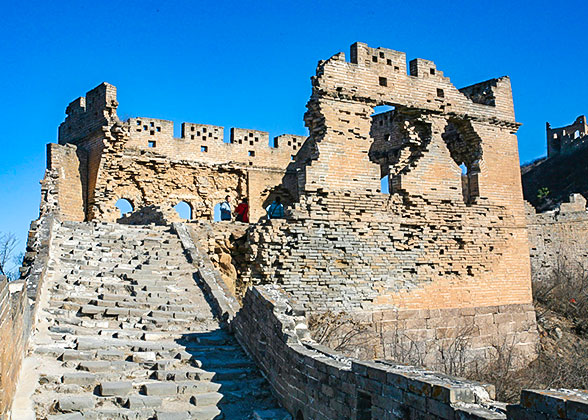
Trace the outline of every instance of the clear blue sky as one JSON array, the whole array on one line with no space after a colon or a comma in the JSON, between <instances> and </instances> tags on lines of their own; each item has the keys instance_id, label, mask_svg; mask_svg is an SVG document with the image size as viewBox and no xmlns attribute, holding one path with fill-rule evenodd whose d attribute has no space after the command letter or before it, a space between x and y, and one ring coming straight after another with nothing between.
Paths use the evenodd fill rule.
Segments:
<instances>
[{"instance_id":1,"label":"clear blue sky","mask_svg":"<svg viewBox=\"0 0 588 420\"><path fill-rule=\"evenodd\" d=\"M281 133L306 134L302 119L317 61L341 51L347 52L355 40L406 52L408 59L419 57L433 60L458 88L505 74L512 78L517 120L524 124L519 133L520 156L523 163L545 154L545 121L558 125L570 124L579 114L588 113L588 53L586 49L588 7L586 1L501 1L493 2L471 1L306 1L191 1L21 1L0 0L0 77L2 126L0 164L0 232L13 231L24 242L30 221L38 216L39 184L45 169L45 143L56 141L58 125L63 121L66 104L105 80L119 87L119 117L144 116L175 120L176 124L185 121L267 130L273 136Z\"/></svg>"}]
</instances>

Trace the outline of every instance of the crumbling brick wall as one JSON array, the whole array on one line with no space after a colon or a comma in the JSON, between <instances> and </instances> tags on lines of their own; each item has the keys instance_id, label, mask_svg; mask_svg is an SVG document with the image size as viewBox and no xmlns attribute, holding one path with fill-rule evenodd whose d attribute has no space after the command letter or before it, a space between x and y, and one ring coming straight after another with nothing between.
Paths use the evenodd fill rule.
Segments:
<instances>
[{"instance_id":1,"label":"crumbling brick wall","mask_svg":"<svg viewBox=\"0 0 588 420\"><path fill-rule=\"evenodd\" d=\"M471 324L477 309L490 314L492 327L484 328L476 324L475 347L484 348L516 335L528 356L532 357L537 337L532 309L528 240L521 185L513 104L509 78L503 77L458 90L430 60L412 60L408 75L404 53L357 43L352 46L350 63L342 53L319 63L305 120L311 135L296 158L299 201L293 207L287 220L255 226L250 230L250 270L243 279L251 284L276 282L310 310L349 310L358 316L385 307L399 311L438 310ZM424 340L437 337L437 328L427 316L413 318L411 328ZM380 194L380 177L389 174L391 195ZM384 104L395 110L372 118L373 109ZM506 316L499 315L499 307L508 307Z\"/></svg>"},{"instance_id":2,"label":"crumbling brick wall","mask_svg":"<svg viewBox=\"0 0 588 420\"><path fill-rule=\"evenodd\" d=\"M48 173L47 180L53 178L51 188L48 183L45 187L53 190L51 193L56 201L53 211L65 220L80 221L85 221L86 205L87 179L88 174L87 169L87 154L84 149L79 148L72 144L61 145L52 143L47 145L47 169ZM46 199L41 202L45 204L50 200ZM47 209L42 209L42 213L47 211Z\"/></svg>"},{"instance_id":3,"label":"crumbling brick wall","mask_svg":"<svg viewBox=\"0 0 588 420\"><path fill-rule=\"evenodd\" d=\"M537 214L533 205L527 204L528 229L530 246L531 264L533 277L539 279L551 275L554 270L584 268L588 267L588 212L586 206L586 200L581 194L572 194L567 202L563 203L555 210Z\"/></svg>"},{"instance_id":4,"label":"crumbling brick wall","mask_svg":"<svg viewBox=\"0 0 588 420\"><path fill-rule=\"evenodd\" d=\"M211 219L215 205L223 201L227 194L235 200L245 197L250 198L250 220L258 220L265 215L265 209L276 194L282 194L288 204L296 193L291 191L295 183L286 180L288 171L292 169L296 154L305 137L285 134L274 138L273 147L269 147L269 134L263 131L232 128L228 143L223 140L223 127L201 124L183 123L181 138L173 138L173 121L149 118L132 118L122 123L117 116L116 87L103 83L69 105L66 111L67 116L59 131L59 143L66 146L50 145L48 157L50 168L44 181L42 213L59 206L63 220L101 220L114 221L120 218L115 203L122 198L128 199L136 210L152 214L131 218L137 221L148 219L158 212L168 221L181 220L173 207L182 200L191 207L193 219ZM71 150L76 150L79 162L72 158ZM72 198L82 195L82 203ZM67 183L70 188L59 188Z\"/></svg>"}]
</instances>

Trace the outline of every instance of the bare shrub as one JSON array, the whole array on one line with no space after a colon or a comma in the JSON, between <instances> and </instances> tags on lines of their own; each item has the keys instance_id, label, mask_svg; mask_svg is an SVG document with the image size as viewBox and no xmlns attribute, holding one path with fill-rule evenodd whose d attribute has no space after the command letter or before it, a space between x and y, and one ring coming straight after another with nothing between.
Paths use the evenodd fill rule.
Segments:
<instances>
[{"instance_id":1,"label":"bare shrub","mask_svg":"<svg viewBox=\"0 0 588 420\"><path fill-rule=\"evenodd\" d=\"M575 325L576 331L581 334L588 334L588 271L582 262L571 262L562 257L558 259L557 266L550 275L540 278L533 279L533 296L536 304L560 314L571 320Z\"/></svg>"},{"instance_id":2,"label":"bare shrub","mask_svg":"<svg viewBox=\"0 0 588 420\"><path fill-rule=\"evenodd\" d=\"M457 331L455 337L439 346L437 350L437 364L436 368L447 374L458 376L464 376L470 368L470 365L475 362L469 354L471 346L471 338L475 328L471 326L461 328Z\"/></svg>"},{"instance_id":3,"label":"bare shrub","mask_svg":"<svg viewBox=\"0 0 588 420\"><path fill-rule=\"evenodd\" d=\"M22 263L24 255L23 253L17 254L16 251L18 245L18 241L16 237L13 233L7 233L3 234L0 234L0 275L4 275L10 280L15 280L19 278L19 267Z\"/></svg>"},{"instance_id":4,"label":"bare shrub","mask_svg":"<svg viewBox=\"0 0 588 420\"><path fill-rule=\"evenodd\" d=\"M335 350L351 356L360 357L369 357L369 345L374 342L376 336L371 326L360 322L345 312L337 312L328 311L322 313L314 314L309 317L308 324L309 329L314 340Z\"/></svg>"}]
</instances>

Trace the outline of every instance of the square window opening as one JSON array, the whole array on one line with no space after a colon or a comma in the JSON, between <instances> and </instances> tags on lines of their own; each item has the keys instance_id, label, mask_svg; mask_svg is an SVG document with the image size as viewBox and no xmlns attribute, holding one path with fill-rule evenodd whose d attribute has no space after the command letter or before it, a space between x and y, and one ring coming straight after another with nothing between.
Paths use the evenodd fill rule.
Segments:
<instances>
[{"instance_id":1,"label":"square window opening","mask_svg":"<svg viewBox=\"0 0 588 420\"><path fill-rule=\"evenodd\" d=\"M248 156L253 157L255 156L255 151L248 151Z\"/></svg>"},{"instance_id":2,"label":"square window opening","mask_svg":"<svg viewBox=\"0 0 588 420\"><path fill-rule=\"evenodd\" d=\"M156 142L154 141L149 141L148 143L148 147L151 148L155 148L156 146Z\"/></svg>"},{"instance_id":3,"label":"square window opening","mask_svg":"<svg viewBox=\"0 0 588 420\"><path fill-rule=\"evenodd\" d=\"M377 56L372 56L372 60L375 64L376 62L377 64L378 60Z\"/></svg>"},{"instance_id":4,"label":"square window opening","mask_svg":"<svg viewBox=\"0 0 588 420\"><path fill-rule=\"evenodd\" d=\"M382 86L386 87L387 85L387 78L383 77L379 77L379 85Z\"/></svg>"},{"instance_id":5,"label":"square window opening","mask_svg":"<svg viewBox=\"0 0 588 420\"><path fill-rule=\"evenodd\" d=\"M387 59L386 64L390 66L392 65L392 60L391 59Z\"/></svg>"},{"instance_id":6,"label":"square window opening","mask_svg":"<svg viewBox=\"0 0 588 420\"><path fill-rule=\"evenodd\" d=\"M438 87L437 92L437 97L442 98L444 98L444 93L443 89L439 89Z\"/></svg>"},{"instance_id":7,"label":"square window opening","mask_svg":"<svg viewBox=\"0 0 588 420\"><path fill-rule=\"evenodd\" d=\"M206 152L208 151L208 147L206 146L201 146L201 150L200 148L201 152L207 153Z\"/></svg>"},{"instance_id":8,"label":"square window opening","mask_svg":"<svg viewBox=\"0 0 588 420\"><path fill-rule=\"evenodd\" d=\"M435 69L433 68L430 69L430 74L433 75L437 74L436 73Z\"/></svg>"}]
</instances>

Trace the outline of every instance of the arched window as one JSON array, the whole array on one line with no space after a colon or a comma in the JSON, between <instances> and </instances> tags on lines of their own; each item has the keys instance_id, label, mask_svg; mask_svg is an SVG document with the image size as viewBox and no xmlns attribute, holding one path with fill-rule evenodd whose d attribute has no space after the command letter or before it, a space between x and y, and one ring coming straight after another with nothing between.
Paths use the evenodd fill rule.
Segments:
<instances>
[{"instance_id":1,"label":"arched window","mask_svg":"<svg viewBox=\"0 0 588 420\"><path fill-rule=\"evenodd\" d=\"M580 137L580 131L578 130L577 129L574 133L574 139L576 139Z\"/></svg>"},{"instance_id":2,"label":"arched window","mask_svg":"<svg viewBox=\"0 0 588 420\"><path fill-rule=\"evenodd\" d=\"M180 201L174 208L177 212L181 219L190 220L192 219L192 208L189 203L188 203L184 201Z\"/></svg>"},{"instance_id":3,"label":"arched window","mask_svg":"<svg viewBox=\"0 0 588 420\"><path fill-rule=\"evenodd\" d=\"M134 209L133 206L129 200L122 198L116 202L115 206L119 209L121 216L122 217L127 214L133 212Z\"/></svg>"}]
</instances>

